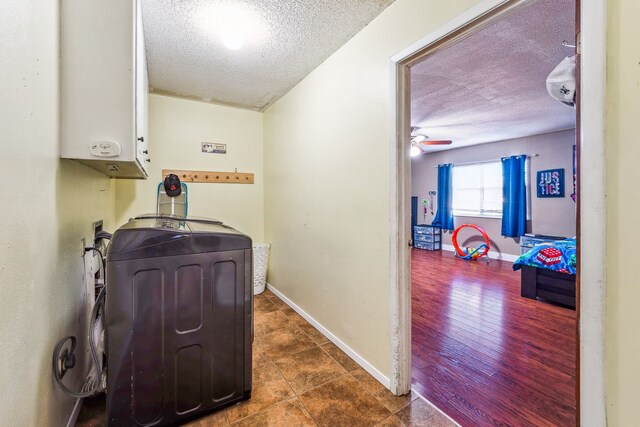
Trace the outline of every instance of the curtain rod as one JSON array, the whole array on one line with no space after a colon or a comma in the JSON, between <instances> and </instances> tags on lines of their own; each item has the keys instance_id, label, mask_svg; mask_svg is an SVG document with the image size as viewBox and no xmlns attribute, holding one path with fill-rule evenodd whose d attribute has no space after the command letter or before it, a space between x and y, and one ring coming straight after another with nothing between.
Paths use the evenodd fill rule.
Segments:
<instances>
[{"instance_id":1,"label":"curtain rod","mask_svg":"<svg viewBox=\"0 0 640 427\"><path fill-rule=\"evenodd\" d=\"M497 158L499 159L495 159L480 161L469 162L459 163L455 163L452 165L457 166L462 166L469 165L486 163L490 163L500 161L503 159L501 158ZM527 154L526 157L529 158L536 157L540 155L538 154ZM435 165L436 169L439 165Z\"/></svg>"}]
</instances>

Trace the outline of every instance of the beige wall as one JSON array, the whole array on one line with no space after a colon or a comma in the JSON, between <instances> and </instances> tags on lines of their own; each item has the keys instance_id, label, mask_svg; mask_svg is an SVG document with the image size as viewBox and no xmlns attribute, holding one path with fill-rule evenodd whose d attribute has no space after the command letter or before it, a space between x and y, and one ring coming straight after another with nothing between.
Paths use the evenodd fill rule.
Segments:
<instances>
[{"instance_id":1,"label":"beige wall","mask_svg":"<svg viewBox=\"0 0 640 427\"><path fill-rule=\"evenodd\" d=\"M389 113L393 100L389 99L389 62L391 56L473 5L476 1L439 2L416 0L398 0L269 109L265 112L265 218L266 240L272 242L269 282L282 292L385 375L389 377L391 370L389 303Z\"/></svg>"},{"instance_id":2,"label":"beige wall","mask_svg":"<svg viewBox=\"0 0 640 427\"><path fill-rule=\"evenodd\" d=\"M162 179L162 169L173 169L225 171L251 172L255 174L255 184L241 185L235 184L187 183L189 192L189 215L213 217L249 235L257 242L264 240L263 147L263 113L159 95L149 95L149 141L151 161L148 180L117 180L117 222L121 225L131 217L141 213L156 212L157 185ZM201 152L201 142L227 143L227 154L207 154Z\"/></svg>"},{"instance_id":3,"label":"beige wall","mask_svg":"<svg viewBox=\"0 0 640 427\"><path fill-rule=\"evenodd\" d=\"M437 196L433 197L435 205L432 216L429 211L425 220L422 211L421 200L428 197L428 191L437 191L437 165L447 163L463 163L496 159L507 156L521 154L540 154L530 159L529 168L529 182L531 183L530 212L531 219L530 233L570 237L576 235L575 204L569 195L573 192L573 146L575 142L575 130L570 130L539 135L426 154L412 159L412 196L418 196L419 210L418 223L431 224L437 208ZM455 227L467 223L473 223L483 228L492 240L491 249L494 254L503 254L520 255L519 239L501 237L501 219L472 217L455 217ZM565 198L536 198L535 171L555 168L565 168ZM461 245L474 246L478 244L478 240L464 241L477 237L477 232L466 229L460 232L458 241ZM451 245L451 232L443 232L443 244Z\"/></svg>"},{"instance_id":4,"label":"beige wall","mask_svg":"<svg viewBox=\"0 0 640 427\"><path fill-rule=\"evenodd\" d=\"M640 27L637 22L640 15L640 3L636 0L610 0L608 25L607 134L607 260L606 380L607 390L607 406L609 426L623 426L640 425L640 413L637 408L640 397L640 284L638 278L637 243L640 238L640 228L637 224L640 210L640 188L638 184L640 151L640 41Z\"/></svg>"},{"instance_id":5,"label":"beige wall","mask_svg":"<svg viewBox=\"0 0 640 427\"><path fill-rule=\"evenodd\" d=\"M0 242L0 383L3 387L0 402L0 424L8 426L65 426L75 401L65 396L52 381L51 355L57 340L66 335L78 335L82 313L83 277L83 262L81 256L81 237L92 238L91 222L102 218L106 229L114 226L114 189L108 178L73 161L58 159L59 144L58 31L58 1L10 0L4 2L0 20L0 76L0 169L3 173ZM71 378L80 373L78 368L64 378L75 388Z\"/></svg>"},{"instance_id":6,"label":"beige wall","mask_svg":"<svg viewBox=\"0 0 640 427\"><path fill-rule=\"evenodd\" d=\"M388 57L475 3L471 0L454 3L399 0L265 113L267 239L275 243L270 280L301 306L385 374L390 372L388 305L388 108ZM115 213L115 183L77 163L58 160L58 3L33 0L7 0L0 16L0 37L3 54L0 58L0 166L4 173L2 221L7 225L0 232L0 381L4 389L0 405L3 425L64 425L74 404L52 384L50 368L50 353L58 337L77 332L81 310L82 265L79 240L90 235L91 222L104 218L106 229L112 230L131 214L153 209L161 162L173 167L195 167L197 155L171 157L159 144L153 151L155 173L150 182L119 183L118 222ZM640 228L634 226L640 206L640 187L635 185L640 147L640 66L640 30L635 19L640 15L640 4L635 0L609 0L609 19L607 103L607 302L606 357L608 425L615 426L640 425L636 402L640 392L640 344L638 336L640 289L636 282L634 242L640 239ZM192 186L193 214L216 216L254 235L261 235L261 224L214 206L193 206L205 198L220 207L218 196L209 196ZM164 138L190 147L205 139L222 137L212 130L196 134L187 127ZM158 101L152 101L167 121L183 110ZM205 166L250 167L245 155L233 165L204 159ZM254 217L261 218L260 189L249 198ZM164 126L155 137L161 142ZM184 111L192 111L191 104L184 104ZM169 99L168 104L189 102ZM235 119L240 129L245 121ZM364 205L367 215L359 215Z\"/></svg>"}]
</instances>

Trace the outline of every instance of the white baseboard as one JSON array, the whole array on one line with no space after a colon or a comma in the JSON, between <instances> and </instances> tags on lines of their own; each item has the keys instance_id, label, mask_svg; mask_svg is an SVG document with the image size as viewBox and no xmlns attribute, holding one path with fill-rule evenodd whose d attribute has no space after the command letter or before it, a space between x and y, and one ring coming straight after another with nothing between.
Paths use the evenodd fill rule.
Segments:
<instances>
[{"instance_id":1,"label":"white baseboard","mask_svg":"<svg viewBox=\"0 0 640 427\"><path fill-rule=\"evenodd\" d=\"M490 250L487 255L491 259L502 260L504 261L515 262L519 256L517 255L507 254L495 252ZM447 245L443 244L442 246L442 250L453 252L455 252L455 248L451 245Z\"/></svg>"},{"instance_id":2,"label":"white baseboard","mask_svg":"<svg viewBox=\"0 0 640 427\"><path fill-rule=\"evenodd\" d=\"M344 352L388 389L390 389L390 379L385 376L378 370L338 338L311 316L303 310L281 292L268 283L266 287L295 311L299 314L320 332Z\"/></svg>"},{"instance_id":3,"label":"white baseboard","mask_svg":"<svg viewBox=\"0 0 640 427\"><path fill-rule=\"evenodd\" d=\"M84 399L81 398L77 399L67 424L67 427L74 427L82 407L83 400Z\"/></svg>"}]
</instances>

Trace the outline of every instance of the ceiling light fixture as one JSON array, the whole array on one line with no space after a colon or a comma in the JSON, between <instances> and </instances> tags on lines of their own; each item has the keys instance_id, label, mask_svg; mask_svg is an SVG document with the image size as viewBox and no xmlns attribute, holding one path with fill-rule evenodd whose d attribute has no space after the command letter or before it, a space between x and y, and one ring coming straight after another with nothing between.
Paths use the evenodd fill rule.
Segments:
<instances>
[{"instance_id":1,"label":"ceiling light fixture","mask_svg":"<svg viewBox=\"0 0 640 427\"><path fill-rule=\"evenodd\" d=\"M425 135L417 135L411 138L411 142L416 144L427 140L428 137Z\"/></svg>"},{"instance_id":2,"label":"ceiling light fixture","mask_svg":"<svg viewBox=\"0 0 640 427\"><path fill-rule=\"evenodd\" d=\"M236 4L235 5L214 3L209 3L204 8L200 9L195 17L198 25L207 36L217 42L222 44L229 49L236 50L248 45L253 44L265 39L267 35L266 27L259 13L253 8L246 5Z\"/></svg>"},{"instance_id":3,"label":"ceiling light fixture","mask_svg":"<svg viewBox=\"0 0 640 427\"><path fill-rule=\"evenodd\" d=\"M223 44L228 48L232 50L236 50L245 45L246 39L241 23L234 20L229 20L221 24L220 31L220 36Z\"/></svg>"}]
</instances>

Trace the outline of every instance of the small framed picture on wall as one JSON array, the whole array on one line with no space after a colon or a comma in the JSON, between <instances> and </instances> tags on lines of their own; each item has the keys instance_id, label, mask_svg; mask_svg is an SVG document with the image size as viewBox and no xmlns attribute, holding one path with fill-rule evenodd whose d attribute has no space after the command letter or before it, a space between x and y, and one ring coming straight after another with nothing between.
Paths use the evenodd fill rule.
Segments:
<instances>
[{"instance_id":1,"label":"small framed picture on wall","mask_svg":"<svg viewBox=\"0 0 640 427\"><path fill-rule=\"evenodd\" d=\"M554 169L537 171L537 198L550 198L559 197L561 198L565 196L564 189L564 169Z\"/></svg>"}]
</instances>

